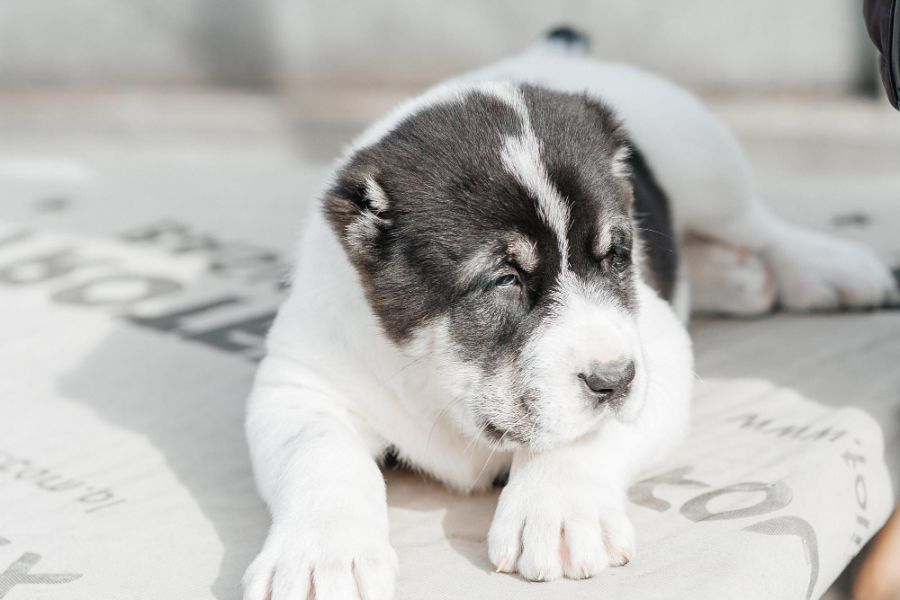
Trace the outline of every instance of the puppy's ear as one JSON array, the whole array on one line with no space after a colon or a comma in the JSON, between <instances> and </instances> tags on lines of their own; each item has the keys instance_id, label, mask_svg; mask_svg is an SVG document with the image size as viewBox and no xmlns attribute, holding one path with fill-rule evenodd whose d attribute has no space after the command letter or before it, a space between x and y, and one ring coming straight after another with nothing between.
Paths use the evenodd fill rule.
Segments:
<instances>
[{"instance_id":1,"label":"puppy's ear","mask_svg":"<svg viewBox=\"0 0 900 600\"><path fill-rule=\"evenodd\" d=\"M611 109L602 102L596 99L585 96L583 98L588 111L596 124L596 130L602 142L604 154L608 155L610 172L617 178L628 181L631 176L631 166L630 162L631 148L627 131Z\"/></svg>"},{"instance_id":2,"label":"puppy's ear","mask_svg":"<svg viewBox=\"0 0 900 600\"><path fill-rule=\"evenodd\" d=\"M377 174L371 170L342 173L339 180L327 193L324 206L327 218L339 236L344 247L350 257L363 262L368 262L376 259L383 236L391 224L389 217L390 211L390 202L387 194L377 179Z\"/></svg>"},{"instance_id":3,"label":"puppy's ear","mask_svg":"<svg viewBox=\"0 0 900 600\"><path fill-rule=\"evenodd\" d=\"M627 143L623 143L614 151L611 160L611 172L615 177L626 180L630 179L632 172L630 160L631 154L631 148Z\"/></svg>"}]
</instances>

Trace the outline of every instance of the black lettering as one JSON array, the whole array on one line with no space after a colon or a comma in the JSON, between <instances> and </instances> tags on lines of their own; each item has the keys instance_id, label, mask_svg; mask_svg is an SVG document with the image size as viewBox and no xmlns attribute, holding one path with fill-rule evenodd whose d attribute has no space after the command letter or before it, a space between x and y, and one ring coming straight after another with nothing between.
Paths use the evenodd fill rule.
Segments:
<instances>
[{"instance_id":1,"label":"black lettering","mask_svg":"<svg viewBox=\"0 0 900 600\"><path fill-rule=\"evenodd\" d=\"M0 574L0 599L4 598L15 586L25 584L58 584L71 582L80 578L82 574L54 573L31 574L30 570L40 561L41 556L34 553L25 553Z\"/></svg>"},{"instance_id":2,"label":"black lettering","mask_svg":"<svg viewBox=\"0 0 900 600\"><path fill-rule=\"evenodd\" d=\"M769 535L790 535L797 536L803 545L805 559L810 568L810 575L805 598L810 599L813 594L818 577L819 569L819 558L817 536L812 526L804 519L794 516L782 516L772 518L747 527L743 530Z\"/></svg>"},{"instance_id":3,"label":"black lettering","mask_svg":"<svg viewBox=\"0 0 900 600\"><path fill-rule=\"evenodd\" d=\"M262 357L264 338L275 317L275 311L251 318L206 331L188 336L189 339L193 339L228 352L243 352L249 350L252 357L257 358Z\"/></svg>"},{"instance_id":4,"label":"black lettering","mask_svg":"<svg viewBox=\"0 0 900 600\"><path fill-rule=\"evenodd\" d=\"M184 318L194 316L200 314L225 306L242 303L241 298L231 296L218 299L205 303L190 306L171 312L151 317L144 317L132 315L125 318L133 323L143 326L166 332L181 328Z\"/></svg>"},{"instance_id":5,"label":"black lettering","mask_svg":"<svg viewBox=\"0 0 900 600\"><path fill-rule=\"evenodd\" d=\"M740 427L746 429L752 429L761 430L772 423L771 419L760 421L760 415L756 414L749 414L733 417L727 421L732 422L737 421L741 422Z\"/></svg>"},{"instance_id":6,"label":"black lettering","mask_svg":"<svg viewBox=\"0 0 900 600\"><path fill-rule=\"evenodd\" d=\"M163 247L175 254L182 254L194 251L206 251L211 252L217 250L219 245L211 236L194 234L188 225L172 220L165 220L121 234L122 239L129 242L155 244Z\"/></svg>"},{"instance_id":7,"label":"black lettering","mask_svg":"<svg viewBox=\"0 0 900 600\"><path fill-rule=\"evenodd\" d=\"M74 248L66 248L51 253L18 260L0 269L0 282L15 285L20 285L40 283L69 274L76 269L91 266L107 264L108 261L93 259L87 260L78 256Z\"/></svg>"},{"instance_id":8,"label":"black lettering","mask_svg":"<svg viewBox=\"0 0 900 600\"><path fill-rule=\"evenodd\" d=\"M865 480L860 473L856 478L855 485L855 494L857 502L860 508L864 510L867 508L867 502L868 498L867 493L867 488Z\"/></svg>"},{"instance_id":9,"label":"black lettering","mask_svg":"<svg viewBox=\"0 0 900 600\"><path fill-rule=\"evenodd\" d=\"M703 521L726 520L757 516L776 511L787 506L792 501L792 493L787 485L780 481L772 484L753 482L736 484L702 494L686 502L681 509L682 515L695 522ZM730 494L750 492L763 492L766 496L754 505L715 513L709 511L708 506L709 502L718 497Z\"/></svg>"},{"instance_id":10,"label":"black lettering","mask_svg":"<svg viewBox=\"0 0 900 600\"><path fill-rule=\"evenodd\" d=\"M51 296L55 300L69 304L94 306L115 305L127 305L178 291L182 288L181 284L175 281L156 277L127 274L121 274L101 277L61 291Z\"/></svg>"},{"instance_id":11,"label":"black lettering","mask_svg":"<svg viewBox=\"0 0 900 600\"><path fill-rule=\"evenodd\" d=\"M52 482L61 478L63 476L56 474L49 476L36 482L39 487L46 490L55 492L66 491L82 486L84 482L69 479L53 483Z\"/></svg>"},{"instance_id":12,"label":"black lettering","mask_svg":"<svg viewBox=\"0 0 900 600\"><path fill-rule=\"evenodd\" d=\"M699 481L683 478L687 473L691 471L692 467L687 466L678 468L638 482L630 487L628 491L628 498L633 503L663 513L671 507L670 503L654 494L654 489L659 485L665 485L695 487L710 487L706 484Z\"/></svg>"}]
</instances>

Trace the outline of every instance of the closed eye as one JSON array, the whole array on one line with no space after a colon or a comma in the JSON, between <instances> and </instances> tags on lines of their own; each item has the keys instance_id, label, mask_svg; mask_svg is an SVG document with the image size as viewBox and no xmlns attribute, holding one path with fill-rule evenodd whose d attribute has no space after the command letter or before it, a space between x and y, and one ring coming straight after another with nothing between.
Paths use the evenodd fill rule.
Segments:
<instances>
[{"instance_id":1,"label":"closed eye","mask_svg":"<svg viewBox=\"0 0 900 600\"><path fill-rule=\"evenodd\" d=\"M621 245L614 245L610 250L610 255L616 257L621 257L626 259L630 259L631 253L631 249L625 246Z\"/></svg>"},{"instance_id":2,"label":"closed eye","mask_svg":"<svg viewBox=\"0 0 900 600\"><path fill-rule=\"evenodd\" d=\"M619 273L625 270L631 264L631 252L629 248L618 245L614 245L603 259L604 264L608 265L612 271Z\"/></svg>"},{"instance_id":3,"label":"closed eye","mask_svg":"<svg viewBox=\"0 0 900 600\"><path fill-rule=\"evenodd\" d=\"M506 274L499 277L493 282L496 287L502 287L517 286L521 285L521 281L517 274Z\"/></svg>"}]
</instances>

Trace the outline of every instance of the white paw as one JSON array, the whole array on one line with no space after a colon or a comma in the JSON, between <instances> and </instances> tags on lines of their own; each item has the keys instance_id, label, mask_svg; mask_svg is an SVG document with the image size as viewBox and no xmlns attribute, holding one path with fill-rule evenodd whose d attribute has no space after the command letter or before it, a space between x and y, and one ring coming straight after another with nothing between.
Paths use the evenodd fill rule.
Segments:
<instances>
[{"instance_id":1,"label":"white paw","mask_svg":"<svg viewBox=\"0 0 900 600\"><path fill-rule=\"evenodd\" d=\"M776 288L773 276L761 258L744 249L697 238L689 238L685 243L683 251L690 283L691 307L693 312L748 316L764 314L773 308L776 300Z\"/></svg>"},{"instance_id":2,"label":"white paw","mask_svg":"<svg viewBox=\"0 0 900 600\"><path fill-rule=\"evenodd\" d=\"M489 558L499 572L518 573L526 579L533 581L549 581L563 576L573 579L589 578L610 566L621 566L630 561L635 553L635 537L633 528L623 509L625 494L604 492L574 485L570 488L529 484L513 480L502 492L488 537Z\"/></svg>"},{"instance_id":3,"label":"white paw","mask_svg":"<svg viewBox=\"0 0 900 600\"><path fill-rule=\"evenodd\" d=\"M397 566L396 554L389 544L386 534L372 528L350 515L345 515L341 522L329 527L282 523L273 525L263 549L244 574L244 600L333 600L392 600Z\"/></svg>"},{"instance_id":4,"label":"white paw","mask_svg":"<svg viewBox=\"0 0 900 600\"><path fill-rule=\"evenodd\" d=\"M871 249L855 241L831 237L815 232L792 228L791 233L764 252L776 279L781 304L788 309L799 310L833 309L843 307L880 307L897 294L897 288L893 276Z\"/></svg>"}]
</instances>

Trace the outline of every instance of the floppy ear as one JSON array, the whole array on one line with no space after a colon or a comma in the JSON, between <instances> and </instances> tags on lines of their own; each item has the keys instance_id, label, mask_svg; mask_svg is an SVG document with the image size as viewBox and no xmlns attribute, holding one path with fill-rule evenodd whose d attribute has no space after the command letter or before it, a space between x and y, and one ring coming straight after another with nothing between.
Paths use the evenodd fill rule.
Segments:
<instances>
[{"instance_id":1,"label":"floppy ear","mask_svg":"<svg viewBox=\"0 0 900 600\"><path fill-rule=\"evenodd\" d=\"M390 208L390 203L387 195L371 170L366 172L343 173L340 179L327 193L324 204L326 215L339 237L349 256L353 259L365 262L376 260L380 241L391 223L388 217Z\"/></svg>"},{"instance_id":2,"label":"floppy ear","mask_svg":"<svg viewBox=\"0 0 900 600\"><path fill-rule=\"evenodd\" d=\"M611 161L611 171L614 176L618 178L628 180L632 174L630 159L632 153L630 146L626 143L622 143L613 153Z\"/></svg>"},{"instance_id":3,"label":"floppy ear","mask_svg":"<svg viewBox=\"0 0 900 600\"><path fill-rule=\"evenodd\" d=\"M609 158L609 169L614 177L627 181L631 179L631 147L628 134L620 120L615 116L613 111L602 102L594 98L584 96L583 98L589 112L595 120L598 133L603 141L604 152Z\"/></svg>"},{"instance_id":4,"label":"floppy ear","mask_svg":"<svg viewBox=\"0 0 900 600\"><path fill-rule=\"evenodd\" d=\"M633 178L634 174L633 161L634 154L630 145L626 142L622 142L620 146L614 151L612 155L610 168L613 175L618 181L620 191L625 199L626 204L630 209L634 204L634 187Z\"/></svg>"}]
</instances>

